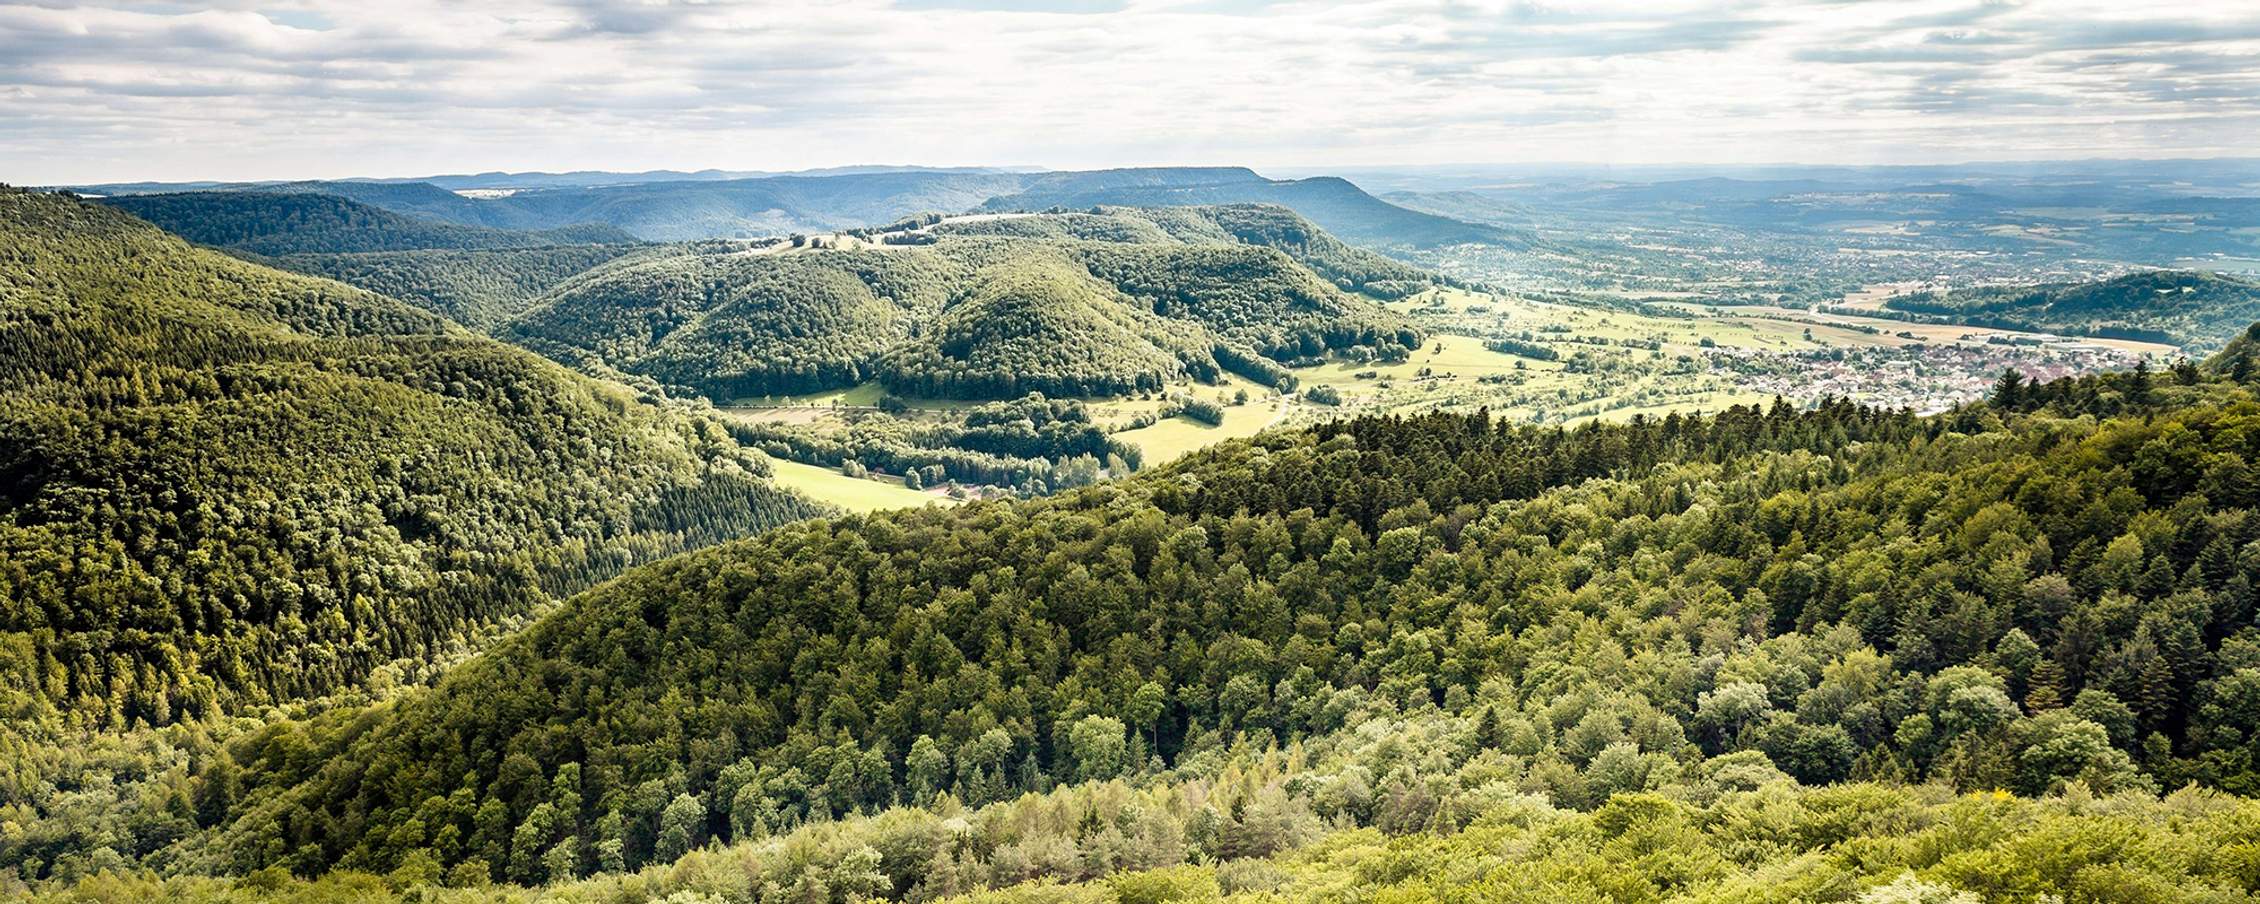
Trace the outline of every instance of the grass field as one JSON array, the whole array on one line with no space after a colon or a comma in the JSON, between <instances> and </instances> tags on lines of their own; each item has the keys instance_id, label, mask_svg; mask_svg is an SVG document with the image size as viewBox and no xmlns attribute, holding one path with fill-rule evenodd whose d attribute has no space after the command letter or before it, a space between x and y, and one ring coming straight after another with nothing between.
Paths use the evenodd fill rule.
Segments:
<instances>
[{"instance_id":1,"label":"grass field","mask_svg":"<svg viewBox=\"0 0 2260 904\"><path fill-rule=\"evenodd\" d=\"M1222 440L1253 435L1283 418L1284 406L1267 388L1237 376L1229 376L1221 386L1186 385L1178 390L1226 404L1224 423L1213 426L1182 417L1170 418L1144 428L1116 433L1115 437L1140 447L1146 467L1162 464ZM1140 413L1157 410L1166 402L1158 400L1122 400L1092 403L1094 418L1102 422L1119 422ZM1232 396L1244 390L1250 398L1245 405L1231 405Z\"/></svg>"},{"instance_id":2,"label":"grass field","mask_svg":"<svg viewBox=\"0 0 2260 904\"><path fill-rule=\"evenodd\" d=\"M772 460L775 476L780 484L852 512L865 512L895 508L917 507L930 503L954 504L954 500L942 494L910 490L898 480L878 480L849 477L833 469L782 460Z\"/></svg>"}]
</instances>

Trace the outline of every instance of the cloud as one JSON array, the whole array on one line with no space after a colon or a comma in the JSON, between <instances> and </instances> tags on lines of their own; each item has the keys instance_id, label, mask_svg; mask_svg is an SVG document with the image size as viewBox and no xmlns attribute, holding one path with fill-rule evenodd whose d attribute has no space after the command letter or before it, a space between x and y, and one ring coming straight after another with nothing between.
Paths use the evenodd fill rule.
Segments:
<instances>
[{"instance_id":1,"label":"cloud","mask_svg":"<svg viewBox=\"0 0 2260 904\"><path fill-rule=\"evenodd\" d=\"M37 183L154 178L279 178L509 169L788 168L872 161L1100 166L1171 162L1306 165L1530 160L1859 162L1982 157L2249 154L2249 125L2260 112L2260 10L2241 0L2177 4L2170 16L2104 0L1915 0L1877 4L1806 0L864 0L488 0L226 0L204 3L0 1L0 180Z\"/></svg>"}]
</instances>

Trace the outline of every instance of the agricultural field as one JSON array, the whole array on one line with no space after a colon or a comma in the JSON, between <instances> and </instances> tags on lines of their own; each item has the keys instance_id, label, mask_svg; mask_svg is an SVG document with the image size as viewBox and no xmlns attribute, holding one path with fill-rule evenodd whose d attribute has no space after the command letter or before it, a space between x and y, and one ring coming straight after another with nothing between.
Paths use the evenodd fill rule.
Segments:
<instances>
[{"instance_id":1,"label":"agricultural field","mask_svg":"<svg viewBox=\"0 0 2260 904\"><path fill-rule=\"evenodd\" d=\"M814 499L857 513L888 509L916 507L930 503L955 504L958 500L944 493L908 489L899 479L850 477L835 469L779 459L772 461L773 474L780 485L797 490Z\"/></svg>"},{"instance_id":2,"label":"agricultural field","mask_svg":"<svg viewBox=\"0 0 2260 904\"><path fill-rule=\"evenodd\" d=\"M1308 385L1332 385L1350 406L1391 412L1483 406L1517 419L1549 422L1701 411L1781 397L1800 404L1832 396L1931 412L1977 397L2008 367L2040 379L2127 365L2142 357L2167 358L2176 351L2170 346L2129 340L2069 337L2002 329L1915 323L1857 314L1842 306L1819 312L1775 305L1707 305L1681 293L1636 299L1566 293L1522 294L1446 288L1392 303L1437 336L1408 360L1382 366L1332 365L1298 371ZM1895 287L1862 289L1869 296Z\"/></svg>"}]
</instances>

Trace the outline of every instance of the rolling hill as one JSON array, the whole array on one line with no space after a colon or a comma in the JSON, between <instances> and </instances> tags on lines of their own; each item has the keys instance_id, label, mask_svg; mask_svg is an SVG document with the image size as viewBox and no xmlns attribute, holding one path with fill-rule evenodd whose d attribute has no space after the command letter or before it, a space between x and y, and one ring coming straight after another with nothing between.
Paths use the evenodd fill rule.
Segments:
<instances>
[{"instance_id":1,"label":"rolling hill","mask_svg":"<svg viewBox=\"0 0 2260 904\"><path fill-rule=\"evenodd\" d=\"M164 725L353 688L394 659L423 660L629 565L815 513L818 507L769 483L764 457L740 449L715 421L639 402L626 388L590 380L401 303L332 282L283 273L190 245L116 209L59 195L0 192L0 602L0 683L14 728Z\"/></svg>"},{"instance_id":2,"label":"rolling hill","mask_svg":"<svg viewBox=\"0 0 2260 904\"><path fill-rule=\"evenodd\" d=\"M1889 310L1936 317L1976 325L2155 341L2201 349L2218 348L2260 317L2260 283L2216 273L2162 270L2141 272L2094 282L1972 288L1944 293L1918 293L1890 297L1884 304Z\"/></svg>"},{"instance_id":3,"label":"rolling hill","mask_svg":"<svg viewBox=\"0 0 2260 904\"><path fill-rule=\"evenodd\" d=\"M198 243L261 255L374 252L437 249L454 250L547 247L560 245L635 242L635 238L613 227L585 222L541 231L521 231L462 225L408 216L338 196L308 192L202 191L110 197L100 200Z\"/></svg>"},{"instance_id":4,"label":"rolling hill","mask_svg":"<svg viewBox=\"0 0 2260 904\"><path fill-rule=\"evenodd\" d=\"M224 186L261 193L324 193L404 214L465 225L524 230L552 229L587 223L606 223L647 241L774 236L878 226L915 214L974 210L1043 210L1055 207L1271 204L1287 207L1349 242L1391 249L1471 242L1522 244L1526 237L1506 228L1467 223L1391 205L1340 179L1270 180L1242 167L1161 167L1069 172L902 170L751 178L580 184L537 181L501 196L472 198L429 183L353 180ZM160 185L89 186L89 190L140 193Z\"/></svg>"},{"instance_id":5,"label":"rolling hill","mask_svg":"<svg viewBox=\"0 0 2260 904\"><path fill-rule=\"evenodd\" d=\"M1501 227L1479 225L1403 208L1371 196L1344 179L1325 177L1283 181L1263 179L1242 169L1228 175L1241 177L1194 181L1117 184L1096 184L1078 181L1035 182L1019 192L990 198L983 206L986 211L1037 210L1112 205L1147 207L1190 205L1267 204L1289 208L1350 243L1378 247L1426 247L1455 244L1478 243L1520 247L1528 238Z\"/></svg>"},{"instance_id":6,"label":"rolling hill","mask_svg":"<svg viewBox=\"0 0 2260 904\"><path fill-rule=\"evenodd\" d=\"M489 331L528 310L543 294L572 278L628 255L661 253L659 249L632 244L605 244L469 250L433 249L383 252L290 254L267 258L264 262L281 269L331 279L408 302L478 331Z\"/></svg>"},{"instance_id":7,"label":"rolling hill","mask_svg":"<svg viewBox=\"0 0 2260 904\"><path fill-rule=\"evenodd\" d=\"M929 232L939 235L989 235L1130 243L1244 244L1277 249L1344 289L1394 299L1431 287L1441 279L1434 274L1344 242L1290 208L1263 204L1231 204L1200 207L1095 207L1086 212L1067 212L1037 216L966 217L935 225Z\"/></svg>"},{"instance_id":8,"label":"rolling hill","mask_svg":"<svg viewBox=\"0 0 2260 904\"><path fill-rule=\"evenodd\" d=\"M561 286L496 334L571 364L641 375L717 399L826 390L875 379L904 394L961 398L1012 398L1033 390L1055 396L1106 395L1150 389L1183 378L1211 380L1230 370L1270 384L1289 379L1280 362L1353 347L1417 346L1419 332L1369 299L1349 294L1299 261L1298 254L1350 285L1395 292L1426 283L1419 272L1340 244L1309 223L1282 209L1204 208L1162 213L1135 211L946 222L914 233L882 233L885 243L851 250L688 246L680 253L624 261ZM1082 233L1134 241L1062 238Z\"/></svg>"}]
</instances>

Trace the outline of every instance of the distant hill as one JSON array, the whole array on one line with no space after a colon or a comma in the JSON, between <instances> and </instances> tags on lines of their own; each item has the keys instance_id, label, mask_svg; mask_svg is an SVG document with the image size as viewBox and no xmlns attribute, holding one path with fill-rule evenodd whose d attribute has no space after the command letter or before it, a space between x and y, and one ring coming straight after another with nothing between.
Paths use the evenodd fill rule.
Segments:
<instances>
[{"instance_id":1,"label":"distant hill","mask_svg":"<svg viewBox=\"0 0 2260 904\"><path fill-rule=\"evenodd\" d=\"M1096 184L1067 180L1042 180L1017 193L999 196L982 205L986 210L1040 210L1056 207L1086 207L1094 205L1157 206L1259 203L1288 207L1348 242L1379 247L1426 247L1461 243L1524 244L1527 238L1497 227L1479 225L1411 210L1382 201L1340 178L1323 177L1288 181L1243 178L1131 184Z\"/></svg>"},{"instance_id":2,"label":"distant hill","mask_svg":"<svg viewBox=\"0 0 2260 904\"><path fill-rule=\"evenodd\" d=\"M1528 239L1516 231L1409 210L1381 200L1338 178L1271 181L1244 167L1151 167L1067 172L987 170L895 169L737 178L695 173L682 180L595 182L607 173L572 179L503 180L502 196L469 197L448 189L482 187L488 177L450 177L445 183L350 180L233 186L265 192L309 192L339 196L397 212L466 225L513 229L548 229L582 223L606 223L649 241L763 237L877 226L917 213L1092 207L1096 205L1163 206L1263 203L1288 207L1351 243L1386 248L1410 248L1469 242L1520 244ZM120 195L162 187L144 183L85 187L90 191Z\"/></svg>"},{"instance_id":3,"label":"distant hill","mask_svg":"<svg viewBox=\"0 0 2260 904\"><path fill-rule=\"evenodd\" d=\"M490 249L636 241L633 236L607 225L587 223L539 231L517 231L456 224L413 217L338 196L297 191L264 192L200 191L102 198L100 202L119 208L195 242L256 254L343 253L437 249Z\"/></svg>"},{"instance_id":4,"label":"distant hill","mask_svg":"<svg viewBox=\"0 0 2260 904\"><path fill-rule=\"evenodd\" d=\"M475 203L518 210L544 224L591 221L609 223L649 240L672 241L721 237L754 237L825 231L885 223L919 211L963 211L1020 184L1020 177L1011 175L893 172L825 177L783 177L717 182L655 183L598 188L528 191Z\"/></svg>"},{"instance_id":5,"label":"distant hill","mask_svg":"<svg viewBox=\"0 0 2260 904\"><path fill-rule=\"evenodd\" d=\"M2158 270L2093 282L2049 284L2021 287L1983 287L1940 294L1926 292L1892 297L1884 303L1889 310L1946 318L1969 324L2072 334L2138 339L2206 349L2219 347L2260 317L2260 283L2219 274L2195 271Z\"/></svg>"},{"instance_id":6,"label":"distant hill","mask_svg":"<svg viewBox=\"0 0 2260 904\"><path fill-rule=\"evenodd\" d=\"M1187 377L1212 381L1228 370L1274 385L1290 379L1279 362L1351 347L1415 346L1421 335L1402 318L1344 287L1396 293L1427 283L1425 274L1345 245L1283 208L1206 208L1164 212L1132 211L960 220L878 236L894 244L850 250L789 250L702 246L623 261L561 286L496 334L583 367L618 369L717 398L820 391L877 379L905 395L1003 399L1038 390L1052 396L1107 395L1151 389Z\"/></svg>"},{"instance_id":7,"label":"distant hill","mask_svg":"<svg viewBox=\"0 0 2260 904\"><path fill-rule=\"evenodd\" d=\"M495 190L607 186L659 182L721 181L792 176L804 177L901 172L978 174L1038 171L1019 167L934 167L903 165L850 165L790 171L728 170L709 169L694 171L658 170L634 172L599 171L543 172L493 172L390 179L348 180L387 183L426 183L452 190Z\"/></svg>"},{"instance_id":8,"label":"distant hill","mask_svg":"<svg viewBox=\"0 0 2260 904\"><path fill-rule=\"evenodd\" d=\"M771 484L764 457L740 449L715 421L641 403L625 388L588 379L387 298L198 249L114 208L57 195L4 191L0 195L0 594L0 682L11 724L158 725L350 688L396 657L433 658L486 627L639 562L815 513L818 507Z\"/></svg>"},{"instance_id":9,"label":"distant hill","mask_svg":"<svg viewBox=\"0 0 2260 904\"><path fill-rule=\"evenodd\" d=\"M1127 242L1172 242L1256 245L1278 249L1343 288L1395 299L1431 286L1439 277L1375 252L1349 245L1294 211L1278 205L1238 204L1191 208L1140 208L1100 207L1084 212L1017 217L966 218L939 225L931 231L946 235L1010 235L1022 237Z\"/></svg>"},{"instance_id":10,"label":"distant hill","mask_svg":"<svg viewBox=\"0 0 2260 904\"><path fill-rule=\"evenodd\" d=\"M1398 191L1380 195L1384 200L1409 209L1465 221L1515 229L1525 233L1534 214L1528 208L1500 198L1471 191L1424 192Z\"/></svg>"}]
</instances>

